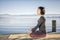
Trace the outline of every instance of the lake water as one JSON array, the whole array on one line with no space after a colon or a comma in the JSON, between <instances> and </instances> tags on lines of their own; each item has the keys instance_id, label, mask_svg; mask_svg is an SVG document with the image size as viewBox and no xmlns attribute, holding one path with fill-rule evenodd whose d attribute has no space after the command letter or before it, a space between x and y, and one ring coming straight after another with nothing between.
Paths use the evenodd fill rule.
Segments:
<instances>
[{"instance_id":1,"label":"lake water","mask_svg":"<svg viewBox=\"0 0 60 40\"><path fill-rule=\"evenodd\" d=\"M4 34L15 33L25 33L29 31L29 29L34 27L35 25L36 27L37 21L39 18L39 16L35 15L0 15L0 34ZM56 20L56 32L60 32L60 15L56 14L58 15L45 15L46 21L46 32L52 31L52 20Z\"/></svg>"}]
</instances>

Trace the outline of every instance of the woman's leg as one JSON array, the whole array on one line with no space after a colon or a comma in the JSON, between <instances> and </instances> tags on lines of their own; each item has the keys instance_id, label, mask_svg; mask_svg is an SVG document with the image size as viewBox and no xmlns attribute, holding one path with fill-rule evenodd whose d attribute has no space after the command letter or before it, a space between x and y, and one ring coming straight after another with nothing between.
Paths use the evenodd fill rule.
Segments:
<instances>
[{"instance_id":1,"label":"woman's leg","mask_svg":"<svg viewBox=\"0 0 60 40\"><path fill-rule=\"evenodd\" d=\"M30 37L35 38L41 38L46 36L46 34L41 33L43 32L37 31L35 32L30 33Z\"/></svg>"}]
</instances>

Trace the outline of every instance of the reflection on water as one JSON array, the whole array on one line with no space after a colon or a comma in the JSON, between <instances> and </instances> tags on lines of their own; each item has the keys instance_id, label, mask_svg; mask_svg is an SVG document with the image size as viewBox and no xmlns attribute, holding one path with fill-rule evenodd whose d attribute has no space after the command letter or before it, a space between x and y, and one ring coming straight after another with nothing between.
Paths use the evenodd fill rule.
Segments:
<instances>
[{"instance_id":1,"label":"reflection on water","mask_svg":"<svg viewBox=\"0 0 60 40\"><path fill-rule=\"evenodd\" d=\"M31 26L32 29L35 25L36 26L38 18L39 18L39 16L33 15L19 15L21 16L17 15L19 16L15 15L16 16L10 15L0 15L0 34L15 33L19 33L28 32ZM56 29L58 29L55 31L60 32L59 28L60 30L60 25L59 18L60 20L60 15L45 15L46 21L46 31L49 32L47 31L52 31L52 20L56 20L56 27L57 25Z\"/></svg>"}]
</instances>

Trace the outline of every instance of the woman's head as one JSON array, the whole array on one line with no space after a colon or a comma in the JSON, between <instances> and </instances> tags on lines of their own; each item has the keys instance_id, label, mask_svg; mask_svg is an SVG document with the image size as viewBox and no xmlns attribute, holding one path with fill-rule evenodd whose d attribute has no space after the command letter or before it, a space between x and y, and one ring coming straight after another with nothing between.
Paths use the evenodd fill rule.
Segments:
<instances>
[{"instance_id":1,"label":"woman's head","mask_svg":"<svg viewBox=\"0 0 60 40\"><path fill-rule=\"evenodd\" d=\"M44 15L45 13L45 8L41 6L39 8L38 6L37 13L39 15Z\"/></svg>"}]
</instances>

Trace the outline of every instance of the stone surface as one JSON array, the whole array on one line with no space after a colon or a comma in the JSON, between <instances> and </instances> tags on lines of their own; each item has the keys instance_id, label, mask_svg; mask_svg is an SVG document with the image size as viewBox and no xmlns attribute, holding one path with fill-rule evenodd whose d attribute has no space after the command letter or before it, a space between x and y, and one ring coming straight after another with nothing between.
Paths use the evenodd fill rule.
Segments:
<instances>
[{"instance_id":1,"label":"stone surface","mask_svg":"<svg viewBox=\"0 0 60 40\"><path fill-rule=\"evenodd\" d=\"M60 33L47 33L46 37L42 38L35 39L30 37L28 34L12 34L4 35L0 35L0 40L60 40Z\"/></svg>"}]
</instances>

